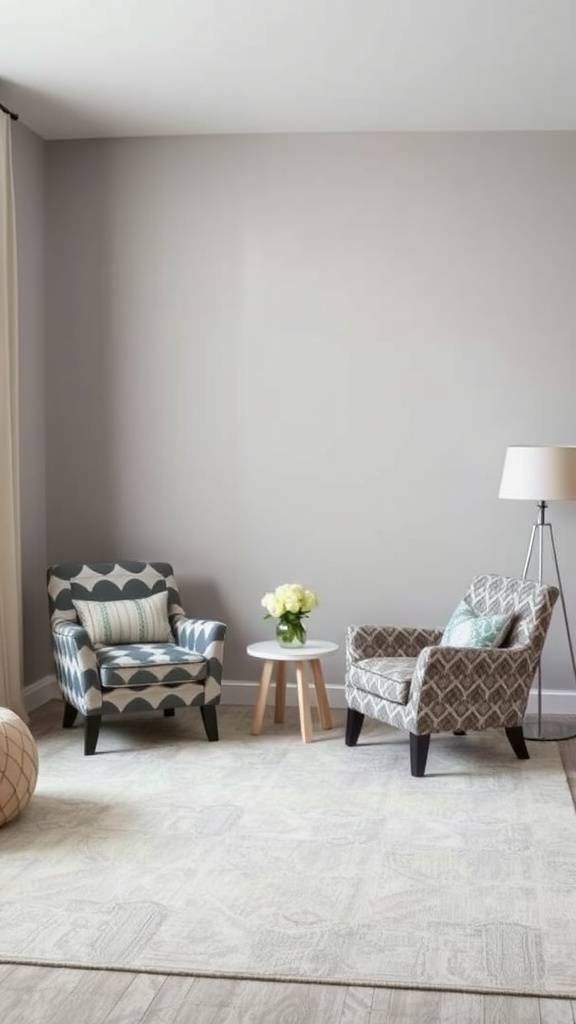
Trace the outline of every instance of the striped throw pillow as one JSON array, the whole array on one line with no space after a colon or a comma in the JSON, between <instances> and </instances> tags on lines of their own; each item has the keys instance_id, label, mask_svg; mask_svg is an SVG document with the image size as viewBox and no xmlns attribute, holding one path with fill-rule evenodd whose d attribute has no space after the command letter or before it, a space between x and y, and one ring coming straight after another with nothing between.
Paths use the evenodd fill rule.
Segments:
<instances>
[{"instance_id":1,"label":"striped throw pillow","mask_svg":"<svg viewBox=\"0 0 576 1024\"><path fill-rule=\"evenodd\" d=\"M174 642L168 616L168 592L164 591L145 598L114 601L100 601L72 600L80 622L86 630L92 643L109 645L137 643Z\"/></svg>"}]
</instances>

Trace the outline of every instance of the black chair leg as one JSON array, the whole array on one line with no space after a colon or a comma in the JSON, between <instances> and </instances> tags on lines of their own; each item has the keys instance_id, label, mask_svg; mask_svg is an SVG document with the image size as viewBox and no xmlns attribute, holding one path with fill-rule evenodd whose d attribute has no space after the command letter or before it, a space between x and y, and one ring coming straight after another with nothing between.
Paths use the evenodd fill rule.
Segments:
<instances>
[{"instance_id":1,"label":"black chair leg","mask_svg":"<svg viewBox=\"0 0 576 1024\"><path fill-rule=\"evenodd\" d=\"M66 701L65 701L64 705L63 720L62 724L64 728L72 728L75 721L78 713L77 709Z\"/></svg>"},{"instance_id":2,"label":"black chair leg","mask_svg":"<svg viewBox=\"0 0 576 1024\"><path fill-rule=\"evenodd\" d=\"M413 777L422 777L425 773L427 759L430 740L430 734L417 735L410 733L410 755L411 773Z\"/></svg>"},{"instance_id":3,"label":"black chair leg","mask_svg":"<svg viewBox=\"0 0 576 1024\"><path fill-rule=\"evenodd\" d=\"M163 711L164 717L174 717L175 715L175 708L165 708Z\"/></svg>"},{"instance_id":4,"label":"black chair leg","mask_svg":"<svg viewBox=\"0 0 576 1024\"><path fill-rule=\"evenodd\" d=\"M85 722L84 741L84 755L92 755L95 753L101 722L101 715L86 716Z\"/></svg>"},{"instance_id":5,"label":"black chair leg","mask_svg":"<svg viewBox=\"0 0 576 1024\"><path fill-rule=\"evenodd\" d=\"M525 741L522 726L518 726L514 727L506 727L505 729L506 735L511 746L518 759L529 759L530 757Z\"/></svg>"},{"instance_id":6,"label":"black chair leg","mask_svg":"<svg viewBox=\"0 0 576 1024\"><path fill-rule=\"evenodd\" d=\"M214 705L202 705L200 710L204 726L207 737L210 742L218 741L219 740L216 706Z\"/></svg>"},{"instance_id":7,"label":"black chair leg","mask_svg":"<svg viewBox=\"0 0 576 1024\"><path fill-rule=\"evenodd\" d=\"M364 714L355 709L349 708L347 714L345 736L345 744L348 746L355 746L359 737L365 718Z\"/></svg>"}]
</instances>

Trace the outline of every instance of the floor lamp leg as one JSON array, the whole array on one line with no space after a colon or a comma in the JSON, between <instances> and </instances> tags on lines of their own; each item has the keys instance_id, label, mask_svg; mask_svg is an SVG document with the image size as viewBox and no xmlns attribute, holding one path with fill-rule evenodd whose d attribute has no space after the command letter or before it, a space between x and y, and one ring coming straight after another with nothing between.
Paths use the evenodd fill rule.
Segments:
<instances>
[{"instance_id":1,"label":"floor lamp leg","mask_svg":"<svg viewBox=\"0 0 576 1024\"><path fill-rule=\"evenodd\" d=\"M550 524L550 537L556 573L558 581L561 604L566 630L573 673L576 682L576 663L570 630L564 594L556 551L552 525Z\"/></svg>"},{"instance_id":2,"label":"floor lamp leg","mask_svg":"<svg viewBox=\"0 0 576 1024\"><path fill-rule=\"evenodd\" d=\"M533 525L522 578L526 579L532 557L535 537L538 530L538 582L543 583L543 532L546 527L549 532L550 542L558 585L559 593L566 631L573 673L576 683L576 664L558 561L552 526L545 518L546 503L539 503L539 517L537 522ZM556 720L552 722L543 721L542 710L542 681L541 662L539 661L537 671L537 716L535 722L529 718L524 722L523 730L525 739L531 740L549 741L576 738L576 728L572 720L563 723Z\"/></svg>"},{"instance_id":3,"label":"floor lamp leg","mask_svg":"<svg viewBox=\"0 0 576 1024\"><path fill-rule=\"evenodd\" d=\"M534 541L538 524L533 524L527 552L524 568L522 578L524 581L527 577L530 563L532 556Z\"/></svg>"}]
</instances>

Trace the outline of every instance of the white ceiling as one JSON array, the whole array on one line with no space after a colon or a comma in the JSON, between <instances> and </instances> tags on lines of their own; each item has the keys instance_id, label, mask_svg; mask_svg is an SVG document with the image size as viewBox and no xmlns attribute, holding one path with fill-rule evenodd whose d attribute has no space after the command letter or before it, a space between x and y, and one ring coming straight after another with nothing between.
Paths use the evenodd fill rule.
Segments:
<instances>
[{"instance_id":1,"label":"white ceiling","mask_svg":"<svg viewBox=\"0 0 576 1024\"><path fill-rule=\"evenodd\" d=\"M0 0L0 100L18 112L23 122L46 139L169 134L315 131L576 129L576 0Z\"/></svg>"}]
</instances>

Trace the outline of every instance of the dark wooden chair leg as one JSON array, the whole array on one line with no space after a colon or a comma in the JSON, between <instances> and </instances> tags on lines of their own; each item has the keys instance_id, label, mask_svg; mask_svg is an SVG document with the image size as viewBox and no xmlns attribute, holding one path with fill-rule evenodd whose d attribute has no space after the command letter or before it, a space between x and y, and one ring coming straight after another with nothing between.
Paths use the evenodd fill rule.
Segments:
<instances>
[{"instance_id":1,"label":"dark wooden chair leg","mask_svg":"<svg viewBox=\"0 0 576 1024\"><path fill-rule=\"evenodd\" d=\"M101 722L101 715L86 716L85 722L84 741L84 755L91 755L95 753Z\"/></svg>"},{"instance_id":2,"label":"dark wooden chair leg","mask_svg":"<svg viewBox=\"0 0 576 1024\"><path fill-rule=\"evenodd\" d=\"M72 728L75 721L78 713L77 709L66 701L65 701L64 705L63 720L62 724L64 728Z\"/></svg>"},{"instance_id":3,"label":"dark wooden chair leg","mask_svg":"<svg viewBox=\"0 0 576 1024\"><path fill-rule=\"evenodd\" d=\"M365 718L364 714L355 709L349 708L347 714L345 736L345 744L348 746L355 746L358 740Z\"/></svg>"},{"instance_id":4,"label":"dark wooden chair leg","mask_svg":"<svg viewBox=\"0 0 576 1024\"><path fill-rule=\"evenodd\" d=\"M428 751L430 740L430 734L417 735L410 733L410 754L411 774L415 777L422 777L425 773Z\"/></svg>"},{"instance_id":5,"label":"dark wooden chair leg","mask_svg":"<svg viewBox=\"0 0 576 1024\"><path fill-rule=\"evenodd\" d=\"M163 711L164 717L174 717L175 715L175 708L165 708Z\"/></svg>"},{"instance_id":6,"label":"dark wooden chair leg","mask_svg":"<svg viewBox=\"0 0 576 1024\"><path fill-rule=\"evenodd\" d=\"M505 729L506 735L511 746L518 759L529 759L530 756L525 741L522 726L518 726L514 727L506 727Z\"/></svg>"},{"instance_id":7,"label":"dark wooden chair leg","mask_svg":"<svg viewBox=\"0 0 576 1024\"><path fill-rule=\"evenodd\" d=\"M213 742L219 739L217 718L216 705L202 705L200 709L201 714L206 734L209 741Z\"/></svg>"}]
</instances>

